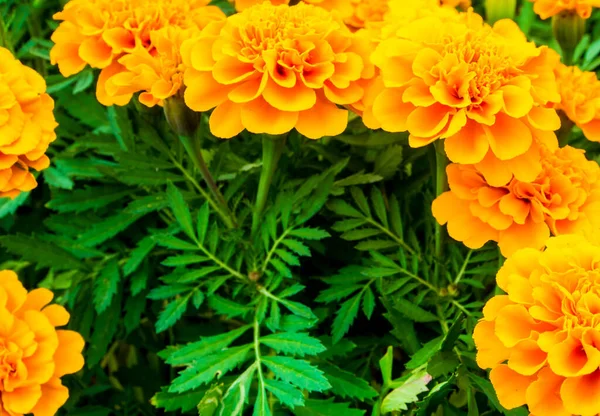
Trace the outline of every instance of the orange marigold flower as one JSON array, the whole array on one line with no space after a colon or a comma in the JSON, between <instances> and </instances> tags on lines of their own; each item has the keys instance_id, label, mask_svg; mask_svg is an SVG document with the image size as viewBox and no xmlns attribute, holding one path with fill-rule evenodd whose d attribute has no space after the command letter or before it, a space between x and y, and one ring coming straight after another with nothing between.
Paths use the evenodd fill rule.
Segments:
<instances>
[{"instance_id":1,"label":"orange marigold flower","mask_svg":"<svg viewBox=\"0 0 600 416\"><path fill-rule=\"evenodd\" d=\"M53 293L46 289L37 289L28 293L19 281L14 271L0 271L0 415L20 416L31 413L35 416L53 416L69 397L68 389L62 385L60 378L65 375L75 373L82 369L84 362L82 354L84 340L78 333L68 330L60 330L55 328L68 324L70 314L61 306L55 304L47 306L53 298Z\"/></svg>"},{"instance_id":2,"label":"orange marigold flower","mask_svg":"<svg viewBox=\"0 0 600 416\"><path fill-rule=\"evenodd\" d=\"M446 6L455 7L459 7L465 10L467 10L470 6L471 8L471 0L439 0L441 4L441 5Z\"/></svg>"},{"instance_id":3,"label":"orange marigold flower","mask_svg":"<svg viewBox=\"0 0 600 416\"><path fill-rule=\"evenodd\" d=\"M600 247L596 239L578 235L551 237L544 252L528 248L517 251L507 261L497 274L497 284L507 294L492 297L483 309L484 317L475 327L473 336L477 350L477 364L484 369L491 368L490 378L501 403L507 410L527 404L531 416L549 416L596 415L600 413L600 334L597 324L600 307L600 268L598 263Z\"/></svg>"},{"instance_id":4,"label":"orange marigold flower","mask_svg":"<svg viewBox=\"0 0 600 416\"><path fill-rule=\"evenodd\" d=\"M13 198L23 191L30 191L38 185L29 168L40 170L49 167L49 160L45 153L50 143L56 139L55 129L57 125L53 114L54 102L46 92L46 84L44 80L39 74L16 59L7 49L0 47L0 197L8 197Z\"/></svg>"},{"instance_id":5,"label":"orange marigold flower","mask_svg":"<svg viewBox=\"0 0 600 416\"><path fill-rule=\"evenodd\" d=\"M117 61L128 54L137 53L142 61L148 61L141 49L152 56L162 53L166 46L162 44L161 51L157 51L157 37L153 34L162 29L172 27L180 29L201 29L212 21L225 19L223 12L216 6L208 6L209 0L72 0L67 3L62 11L54 15L54 19L63 21L53 34L52 39L55 44L50 53L51 62L58 65L61 74L68 76L78 73L88 65L102 69L100 77L98 99L105 104L126 104L131 97L132 93L119 94L117 86L113 85L111 91L105 91L106 80L127 69ZM153 73L147 77L162 78L171 68L155 70L161 62L151 65ZM145 79L146 83L137 90L159 89L165 85L146 84L153 79ZM170 59L158 57L157 61ZM142 82L139 75L137 82Z\"/></svg>"},{"instance_id":6,"label":"orange marigold flower","mask_svg":"<svg viewBox=\"0 0 600 416\"><path fill-rule=\"evenodd\" d=\"M541 145L541 172L535 180L526 182L514 178L502 186L490 185L475 165L450 164L447 168L450 191L443 193L433 202L432 209L434 216L440 224L448 224L448 231L451 237L462 242L470 248L479 248L489 240L497 241L503 255L509 256L520 248L528 247L540 250L551 235L578 233L600 227L600 168L596 162L586 160L583 151L569 146L553 150Z\"/></svg>"},{"instance_id":7,"label":"orange marigold flower","mask_svg":"<svg viewBox=\"0 0 600 416\"><path fill-rule=\"evenodd\" d=\"M564 112L568 118L580 128L588 139L593 141L600 142L600 83L595 72L584 72L575 66L566 66L560 63L555 70L561 98L560 102L556 107Z\"/></svg>"},{"instance_id":8,"label":"orange marigold flower","mask_svg":"<svg viewBox=\"0 0 600 416\"><path fill-rule=\"evenodd\" d=\"M576 12L581 18L586 19L590 17L594 7L600 7L600 0L531 0L534 4L534 10L543 20L565 11Z\"/></svg>"},{"instance_id":9,"label":"orange marigold flower","mask_svg":"<svg viewBox=\"0 0 600 416\"><path fill-rule=\"evenodd\" d=\"M487 180L496 183L506 183L511 173L523 180L533 180L539 173L530 159L537 153L532 149L537 136L549 136L560 127L560 120L554 109L544 107L560 100L553 71L558 58L545 47L537 47L528 41L514 22L507 20L498 21L493 28L483 22L480 16L470 12L443 16L437 13L421 18L400 27L393 37L384 40L378 45L371 58L381 74L368 94L367 109L363 115L364 123L371 128L380 128L392 132L409 131L409 144L413 147L421 147L440 139L445 139L445 151L452 162L467 164L486 164L482 169ZM508 161L512 169L508 176L497 166Z\"/></svg>"},{"instance_id":10,"label":"orange marigold flower","mask_svg":"<svg viewBox=\"0 0 600 416\"><path fill-rule=\"evenodd\" d=\"M184 42L182 49L184 63L188 68L184 74L186 104L194 111L204 112L214 108L210 120L210 129L216 137L231 138L245 129L253 133L282 134L294 129L311 139L341 134L346 129L348 118L347 110L341 109L336 105L351 106L361 101L364 91L360 81L374 76L374 69L368 60L370 42L355 36L329 13L321 8L301 3L292 7L285 5L276 6L264 3L228 18L226 22L209 23L198 38Z\"/></svg>"}]
</instances>

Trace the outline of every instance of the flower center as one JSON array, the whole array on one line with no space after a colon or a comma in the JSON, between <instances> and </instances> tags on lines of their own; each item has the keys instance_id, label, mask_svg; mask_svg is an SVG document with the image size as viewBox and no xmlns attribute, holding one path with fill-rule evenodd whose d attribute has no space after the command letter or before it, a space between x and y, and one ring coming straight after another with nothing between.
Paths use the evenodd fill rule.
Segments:
<instances>
[{"instance_id":1,"label":"flower center","mask_svg":"<svg viewBox=\"0 0 600 416\"><path fill-rule=\"evenodd\" d=\"M10 389L11 381L23 378L24 366L22 361L23 351L15 344L11 342L5 342L4 340L0 340L0 392Z\"/></svg>"}]
</instances>

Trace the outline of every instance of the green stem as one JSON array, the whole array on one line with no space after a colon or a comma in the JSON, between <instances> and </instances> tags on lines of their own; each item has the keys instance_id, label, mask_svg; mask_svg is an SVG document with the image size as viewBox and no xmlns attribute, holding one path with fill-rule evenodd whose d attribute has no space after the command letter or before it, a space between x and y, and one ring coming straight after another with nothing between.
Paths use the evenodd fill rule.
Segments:
<instances>
[{"instance_id":1,"label":"green stem","mask_svg":"<svg viewBox=\"0 0 600 416\"><path fill-rule=\"evenodd\" d=\"M560 147L564 147L569 143L571 136L572 129L574 124L565 113L560 109L558 112L561 122L561 127L556 133L559 144Z\"/></svg>"},{"instance_id":2,"label":"green stem","mask_svg":"<svg viewBox=\"0 0 600 416\"><path fill-rule=\"evenodd\" d=\"M438 140L435 144L434 150L435 152L435 169L436 173L435 178L435 185L436 197L439 196L448 189L448 183L446 171L448 160L443 147L443 142ZM435 245L435 259L434 274L436 285L439 285L441 269L440 263L441 264L444 252L444 243L445 235L442 226L435 220L435 229L434 233Z\"/></svg>"},{"instance_id":3,"label":"green stem","mask_svg":"<svg viewBox=\"0 0 600 416\"><path fill-rule=\"evenodd\" d=\"M268 197L269 189L272 182L276 167L285 145L285 137L275 136L263 135L262 142L263 157L262 158L262 166L255 206L252 222L252 232L255 233L258 228Z\"/></svg>"},{"instance_id":4,"label":"green stem","mask_svg":"<svg viewBox=\"0 0 600 416\"><path fill-rule=\"evenodd\" d=\"M10 35L7 30L6 25L4 21L4 17L0 15L0 46L2 46L6 48L14 55L14 51L12 43L10 39Z\"/></svg>"},{"instance_id":5,"label":"green stem","mask_svg":"<svg viewBox=\"0 0 600 416\"><path fill-rule=\"evenodd\" d=\"M219 189L205 162L201 152L200 141L197 139L192 139L187 136L179 136L181 142L192 161L201 174L214 198L222 211L226 215L222 215L228 228L236 228L236 222L233 214L230 210L226 201Z\"/></svg>"}]
</instances>

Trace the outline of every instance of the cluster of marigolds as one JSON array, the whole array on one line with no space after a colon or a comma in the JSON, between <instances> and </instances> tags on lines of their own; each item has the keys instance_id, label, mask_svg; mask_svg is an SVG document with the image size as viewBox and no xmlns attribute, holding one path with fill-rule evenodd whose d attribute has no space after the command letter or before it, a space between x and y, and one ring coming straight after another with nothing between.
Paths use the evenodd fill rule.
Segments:
<instances>
[{"instance_id":1,"label":"cluster of marigolds","mask_svg":"<svg viewBox=\"0 0 600 416\"><path fill-rule=\"evenodd\" d=\"M447 224L449 235L474 250L493 240L508 259L497 275L497 284L506 294L491 298L474 333L478 365L488 370L501 404L508 409L526 405L533 416L592 415L600 413L600 246L595 230L600 230L600 166L586 159L583 151L559 143L555 133L565 121L577 126L589 140L600 142L600 83L595 74L563 65L556 51L530 43L512 20L501 20L491 26L469 8L469 1L429 0L307 0L291 6L284 0L261 3L254 0L236 1L237 14L228 17L208 0L71 0L54 18L62 22L52 36L51 60L65 77L76 74L88 66L101 69L96 90L97 99L104 105L126 105L136 93L140 102L149 107L178 100L195 112L210 112L209 128L216 137L231 138L243 131L279 135L294 129L310 139L339 135L346 129L350 112L360 116L368 128L408 133L410 147L434 145L452 162L447 167L449 190L436 198L431 211L439 224ZM0 272L0 414L52 416L69 396L59 377L81 370L83 341L77 333L55 329L68 323L69 315L61 306L49 305L53 294L41 288L27 293L13 272ZM41 76L15 59L8 50L0 48L0 197L14 197L37 186L30 168L40 171L50 164L45 152L56 136L52 101ZM587 19L600 0L534 0L534 10L544 19L560 13L571 13Z\"/></svg>"}]
</instances>

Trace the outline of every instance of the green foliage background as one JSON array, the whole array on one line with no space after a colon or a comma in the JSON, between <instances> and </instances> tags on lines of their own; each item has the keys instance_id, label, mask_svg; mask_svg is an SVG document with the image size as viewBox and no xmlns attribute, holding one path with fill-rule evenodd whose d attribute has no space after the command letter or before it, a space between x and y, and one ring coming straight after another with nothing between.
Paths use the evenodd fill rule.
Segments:
<instances>
[{"instance_id":1,"label":"green foliage background","mask_svg":"<svg viewBox=\"0 0 600 416\"><path fill-rule=\"evenodd\" d=\"M180 143L168 127L159 108L149 109L134 103L125 108L101 106L94 97L95 73L91 68L65 80L49 62L50 35L56 24L50 17L64 5L57 1L1 0L2 44L11 46L17 57L43 74L56 104L59 138L48 150L53 165L38 176L39 188L12 201L0 201L1 267L16 270L28 288L40 286L52 289L72 313L71 328L81 332L87 341L85 370L66 380L72 395L62 412L71 415L149 415L153 414L343 416L378 415L528 415L525 409L506 411L499 404L485 373L477 367L471 334L485 300L495 293L494 273L503 262L494 244L473 252L447 239L441 256L435 257L435 225L429 209L435 194L435 148L410 149L405 135L369 131L354 119L343 136L314 141L290 133L271 190L268 207L258 233L249 232L261 164L261 140L246 134L226 142L210 136L205 115L199 135L204 155L241 227L229 230L206 201L207 190ZM588 23L588 33L575 54L582 69L595 70L600 64L600 20L596 14ZM533 41L557 48L548 23L534 17L530 3L523 2L517 21ZM576 132L575 145L588 150L588 157L597 159L600 149Z\"/></svg>"}]
</instances>

